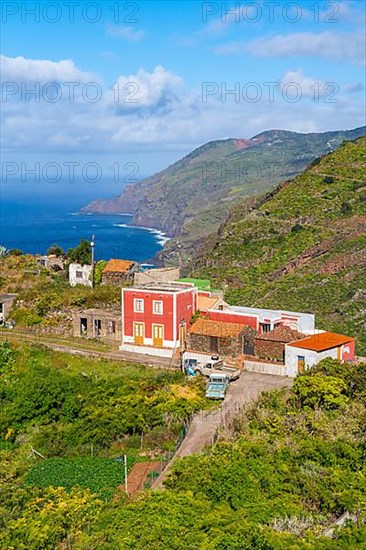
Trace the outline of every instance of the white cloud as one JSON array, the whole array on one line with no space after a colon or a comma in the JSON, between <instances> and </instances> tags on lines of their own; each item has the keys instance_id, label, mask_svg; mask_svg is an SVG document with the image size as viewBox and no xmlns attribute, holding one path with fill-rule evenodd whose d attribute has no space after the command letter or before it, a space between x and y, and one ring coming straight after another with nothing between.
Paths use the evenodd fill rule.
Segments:
<instances>
[{"instance_id":1,"label":"white cloud","mask_svg":"<svg viewBox=\"0 0 366 550\"><path fill-rule=\"evenodd\" d=\"M209 140L222 138L226 136L249 137L266 129L279 128L303 132L333 130L362 125L364 109L361 94L345 95L340 91L337 104L326 103L323 98L317 103L310 101L310 94L304 94L300 102L294 103L285 100L280 93L276 93L274 102L270 103L265 88L259 102L252 103L241 98L237 103L230 95L224 103L219 93L212 96L204 104L199 90L186 90L182 77L158 65L151 71L140 69L134 74L120 76L118 80L118 90L132 82L138 89L127 89L128 98L137 99L137 103L125 103L126 94L115 103L109 82L102 89L103 93L98 103L87 102L80 93L73 103L64 99L55 103L48 102L43 99L38 103L33 101L22 102L17 95L1 105L3 147L7 153L12 152L21 158L24 152L33 151L35 159L43 153L77 155L95 153L99 155L113 154L117 160L125 152L134 160L143 151L161 155L166 151L177 151L178 156ZM36 65L38 73L30 71L35 67L31 60L25 60L26 77L56 78L54 63L46 60ZM308 89L316 80L299 69L286 71L277 81L282 85L292 81L298 82L302 88ZM65 70L57 73L58 78L68 80L75 77ZM67 66L70 70L79 71L71 60ZM40 72L40 67L52 67L52 71ZM56 63L58 68L63 65Z\"/></svg>"},{"instance_id":2,"label":"white cloud","mask_svg":"<svg viewBox=\"0 0 366 550\"><path fill-rule=\"evenodd\" d=\"M114 88L114 92L110 92L110 101L115 103L120 109L130 109L134 110L146 107L150 107L165 106L175 98L177 89L182 85L182 79L178 76L166 70L161 66L156 66L151 73L141 69L135 75L123 76L119 77ZM115 101L117 97L118 101Z\"/></svg>"},{"instance_id":3,"label":"white cloud","mask_svg":"<svg viewBox=\"0 0 366 550\"><path fill-rule=\"evenodd\" d=\"M143 39L145 35L144 31L140 29L137 30L130 26L121 26L108 24L107 29L107 33L111 36L125 39L129 41L134 42L139 41Z\"/></svg>"},{"instance_id":4,"label":"white cloud","mask_svg":"<svg viewBox=\"0 0 366 550\"><path fill-rule=\"evenodd\" d=\"M263 8L260 6L265 0L258 0L255 2L247 3L231 5L223 3L206 3L207 8L203 2L202 7L202 20L204 24L201 29L187 36L181 37L175 37L176 43L182 46L191 46L195 44L199 41L208 38L214 38L223 35L231 30L233 26L238 26L253 25L253 22L261 18ZM220 14L220 16L215 15Z\"/></svg>"},{"instance_id":5,"label":"white cloud","mask_svg":"<svg viewBox=\"0 0 366 550\"><path fill-rule=\"evenodd\" d=\"M319 96L324 95L327 83L323 80L305 76L303 71L300 69L296 70L289 70L282 76L280 80L280 84L281 88L292 83L298 86L301 90L302 97L309 97L313 98L317 96L319 90Z\"/></svg>"},{"instance_id":6,"label":"white cloud","mask_svg":"<svg viewBox=\"0 0 366 550\"><path fill-rule=\"evenodd\" d=\"M318 58L323 58L339 62L344 61L351 61L363 65L365 64L365 57L364 36L362 32L338 34L331 31L327 31L319 34L313 33L295 33L262 38L247 42L239 41L220 45L215 49L216 53L223 55L250 53L256 56L263 57L283 57L312 56Z\"/></svg>"},{"instance_id":7,"label":"white cloud","mask_svg":"<svg viewBox=\"0 0 366 550\"><path fill-rule=\"evenodd\" d=\"M14 58L0 55L0 63L3 82L25 82L29 81L40 82L86 82L95 79L95 75L85 72L80 71L72 60L63 60L56 62L48 60L38 60L28 59L21 56Z\"/></svg>"},{"instance_id":8,"label":"white cloud","mask_svg":"<svg viewBox=\"0 0 366 550\"><path fill-rule=\"evenodd\" d=\"M363 92L365 89L364 85L361 83L352 83L354 84L349 84L344 87L344 91L348 94Z\"/></svg>"}]
</instances>

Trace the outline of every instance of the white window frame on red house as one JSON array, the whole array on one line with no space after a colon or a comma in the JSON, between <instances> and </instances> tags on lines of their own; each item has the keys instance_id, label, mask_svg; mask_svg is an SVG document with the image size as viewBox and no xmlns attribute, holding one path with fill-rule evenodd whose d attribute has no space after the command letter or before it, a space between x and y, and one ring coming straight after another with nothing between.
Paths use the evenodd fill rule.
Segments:
<instances>
[{"instance_id":1,"label":"white window frame on red house","mask_svg":"<svg viewBox=\"0 0 366 550\"><path fill-rule=\"evenodd\" d=\"M144 299L140 298L134 298L134 312L137 313L144 313ZM141 307L136 305L138 304L137 303L141 304Z\"/></svg>"},{"instance_id":2,"label":"white window frame on red house","mask_svg":"<svg viewBox=\"0 0 366 550\"><path fill-rule=\"evenodd\" d=\"M153 313L158 315L162 315L163 313L163 301L161 300L153 300ZM156 306L159 305L159 306L157 309ZM157 310L158 309L160 310Z\"/></svg>"}]
</instances>

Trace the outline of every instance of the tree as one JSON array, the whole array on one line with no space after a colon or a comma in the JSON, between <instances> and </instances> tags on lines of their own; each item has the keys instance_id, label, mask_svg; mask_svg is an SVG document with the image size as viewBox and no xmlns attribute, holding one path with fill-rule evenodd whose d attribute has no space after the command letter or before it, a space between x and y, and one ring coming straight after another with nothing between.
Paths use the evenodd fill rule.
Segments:
<instances>
[{"instance_id":1,"label":"tree","mask_svg":"<svg viewBox=\"0 0 366 550\"><path fill-rule=\"evenodd\" d=\"M325 376L319 373L309 376L305 375L296 377L293 389L294 393L300 400L302 407L333 409L345 404L348 399L346 395L347 386L343 379L335 376Z\"/></svg>"},{"instance_id":2,"label":"tree","mask_svg":"<svg viewBox=\"0 0 366 550\"><path fill-rule=\"evenodd\" d=\"M54 244L50 246L47 251L47 255L56 255L57 257L60 256L64 255L64 250L59 245L55 244Z\"/></svg>"},{"instance_id":3,"label":"tree","mask_svg":"<svg viewBox=\"0 0 366 550\"><path fill-rule=\"evenodd\" d=\"M9 250L9 255L18 256L24 255L23 254L23 252L19 249L13 249Z\"/></svg>"},{"instance_id":4,"label":"tree","mask_svg":"<svg viewBox=\"0 0 366 550\"><path fill-rule=\"evenodd\" d=\"M100 260L95 264L94 275L94 281L95 285L99 285L101 283L102 273L107 263L105 260Z\"/></svg>"},{"instance_id":5,"label":"tree","mask_svg":"<svg viewBox=\"0 0 366 550\"><path fill-rule=\"evenodd\" d=\"M81 239L80 243L74 248L70 248L68 251L68 257L71 262L78 263L82 265L87 264L91 264L91 247L89 242L85 239Z\"/></svg>"}]
</instances>

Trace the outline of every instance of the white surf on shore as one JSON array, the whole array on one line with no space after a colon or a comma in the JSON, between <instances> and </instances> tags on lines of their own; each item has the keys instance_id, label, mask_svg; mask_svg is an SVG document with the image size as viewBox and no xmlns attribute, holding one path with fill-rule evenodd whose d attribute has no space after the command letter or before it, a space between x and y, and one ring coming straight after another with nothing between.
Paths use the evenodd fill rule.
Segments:
<instances>
[{"instance_id":1,"label":"white surf on shore","mask_svg":"<svg viewBox=\"0 0 366 550\"><path fill-rule=\"evenodd\" d=\"M116 227L127 228L139 229L153 233L156 237L156 241L159 245L164 246L166 242L168 242L171 238L167 237L165 232L153 228L137 226L132 225L123 223L125 224L114 224L112 225Z\"/></svg>"}]
</instances>

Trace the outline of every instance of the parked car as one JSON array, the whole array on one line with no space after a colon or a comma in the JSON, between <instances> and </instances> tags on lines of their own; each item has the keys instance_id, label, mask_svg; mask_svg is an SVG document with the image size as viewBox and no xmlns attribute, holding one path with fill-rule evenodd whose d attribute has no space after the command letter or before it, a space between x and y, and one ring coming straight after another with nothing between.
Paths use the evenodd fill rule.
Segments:
<instances>
[{"instance_id":1,"label":"parked car","mask_svg":"<svg viewBox=\"0 0 366 550\"><path fill-rule=\"evenodd\" d=\"M227 375L223 374L211 374L207 383L206 390L206 398L213 399L224 399L227 391L229 387L229 379Z\"/></svg>"},{"instance_id":2,"label":"parked car","mask_svg":"<svg viewBox=\"0 0 366 550\"><path fill-rule=\"evenodd\" d=\"M204 376L208 377L212 374L226 374L230 381L236 380L240 377L241 371L227 365L221 360L218 358L211 359L211 362L202 362L195 358L189 357L184 360L184 371L186 375L193 376Z\"/></svg>"}]
</instances>

